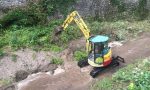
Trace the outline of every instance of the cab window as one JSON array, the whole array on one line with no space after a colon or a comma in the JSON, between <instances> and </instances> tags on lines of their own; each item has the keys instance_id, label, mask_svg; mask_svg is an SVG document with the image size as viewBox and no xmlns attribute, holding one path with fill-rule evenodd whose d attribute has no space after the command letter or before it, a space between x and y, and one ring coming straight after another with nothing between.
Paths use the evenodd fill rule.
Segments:
<instances>
[{"instance_id":1,"label":"cab window","mask_svg":"<svg viewBox=\"0 0 150 90\"><path fill-rule=\"evenodd\" d=\"M95 42L94 47L95 54L101 54L101 53L104 48L104 44L102 43L96 43Z\"/></svg>"}]
</instances>

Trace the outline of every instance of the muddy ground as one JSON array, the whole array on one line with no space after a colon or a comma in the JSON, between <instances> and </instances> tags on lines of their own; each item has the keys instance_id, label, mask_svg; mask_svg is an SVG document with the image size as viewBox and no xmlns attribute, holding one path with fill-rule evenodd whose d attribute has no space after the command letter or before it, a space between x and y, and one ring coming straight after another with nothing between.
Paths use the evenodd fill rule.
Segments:
<instances>
[{"instance_id":1,"label":"muddy ground","mask_svg":"<svg viewBox=\"0 0 150 90\"><path fill-rule=\"evenodd\" d=\"M89 74L89 73L92 69L93 68L89 66L81 69L77 66L77 61L76 63L73 59L73 51L77 49L78 48L84 47L85 43L84 37L79 40L73 41L69 44L68 48L59 54L59 58L60 56L64 61L64 66L60 66L65 72L55 75L50 75L46 73L41 73L37 75L35 75L20 82L15 84L15 88L18 90L89 90L91 85L95 80L99 80L105 77L109 77L110 76L120 68L121 68L131 63L133 63L140 58L144 58L150 56L150 33L144 33L140 35L136 39L125 42L122 46L113 48L113 54L118 55L124 58L125 60L125 64L122 64L118 67L114 68L110 68L105 71L99 75L96 79L91 78Z\"/></svg>"}]
</instances>

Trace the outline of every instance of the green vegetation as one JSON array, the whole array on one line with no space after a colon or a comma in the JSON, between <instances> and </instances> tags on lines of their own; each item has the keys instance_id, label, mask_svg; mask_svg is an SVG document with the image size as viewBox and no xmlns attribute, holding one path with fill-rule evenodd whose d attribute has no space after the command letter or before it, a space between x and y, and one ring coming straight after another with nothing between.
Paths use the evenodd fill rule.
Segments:
<instances>
[{"instance_id":1,"label":"green vegetation","mask_svg":"<svg viewBox=\"0 0 150 90\"><path fill-rule=\"evenodd\" d=\"M5 54L1 49L0 52L0 57L3 57Z\"/></svg>"},{"instance_id":2,"label":"green vegetation","mask_svg":"<svg viewBox=\"0 0 150 90\"><path fill-rule=\"evenodd\" d=\"M12 79L0 79L0 87L6 85L8 85L12 83Z\"/></svg>"},{"instance_id":3,"label":"green vegetation","mask_svg":"<svg viewBox=\"0 0 150 90\"><path fill-rule=\"evenodd\" d=\"M36 53L33 53L32 55L32 59L35 60L36 60Z\"/></svg>"},{"instance_id":4,"label":"green vegetation","mask_svg":"<svg viewBox=\"0 0 150 90\"><path fill-rule=\"evenodd\" d=\"M122 0L111 0L109 1L113 4L112 5L117 7L119 13L120 12L124 12L126 10L124 1Z\"/></svg>"},{"instance_id":5,"label":"green vegetation","mask_svg":"<svg viewBox=\"0 0 150 90\"><path fill-rule=\"evenodd\" d=\"M97 82L92 86L92 90L149 90L150 88L150 60L148 57L147 59L141 60L137 63L129 65L126 67L122 69L121 69L115 73L112 77L113 78L106 78Z\"/></svg>"},{"instance_id":6,"label":"green vegetation","mask_svg":"<svg viewBox=\"0 0 150 90\"><path fill-rule=\"evenodd\" d=\"M10 11L1 19L0 18L0 23L2 30L6 30L3 28L7 28L13 25L16 25L21 27L23 26L25 27L30 26L34 26L40 24L44 24L46 19L46 15L40 11L38 7L36 8L34 4L33 3L32 7L29 8L28 6L27 9L17 9Z\"/></svg>"},{"instance_id":7,"label":"green vegetation","mask_svg":"<svg viewBox=\"0 0 150 90\"><path fill-rule=\"evenodd\" d=\"M80 38L83 35L77 26L69 26L66 31L65 31L59 36L59 40L56 42L52 43L54 28L62 24L63 21L61 20L53 20L55 21L51 21L47 26L42 26L24 27L20 27L16 25L11 26L11 27L4 32L3 31L3 35L0 35L0 42L1 40L0 47L2 48L6 46L10 46L12 49L16 50L20 48L31 48L39 50L51 50L56 52L60 52L60 51L67 46L69 41L72 40ZM113 40L123 40L131 38L129 37L134 37L138 35L138 33L145 31L149 31L150 25L149 21L148 20L140 21L135 21L131 22L127 21L123 21L119 20L121 21L111 22L100 22L96 21L92 22L89 24L88 25L90 29L93 34L101 34L108 35Z\"/></svg>"},{"instance_id":8,"label":"green vegetation","mask_svg":"<svg viewBox=\"0 0 150 90\"><path fill-rule=\"evenodd\" d=\"M91 31L94 34L102 34L107 35L113 40L126 40L137 36L140 32L149 31L150 25L149 20L139 21L132 21L132 22L124 20L118 20L120 21L108 22L101 22L95 21L89 24Z\"/></svg>"},{"instance_id":9,"label":"green vegetation","mask_svg":"<svg viewBox=\"0 0 150 90\"><path fill-rule=\"evenodd\" d=\"M76 1L77 0L42 0L40 3L40 4L45 12L50 15L52 15L56 13L57 12L61 12L63 14L67 14L69 7L69 6L73 5Z\"/></svg>"},{"instance_id":10,"label":"green vegetation","mask_svg":"<svg viewBox=\"0 0 150 90\"><path fill-rule=\"evenodd\" d=\"M73 4L77 0L41 0L38 2L33 1L35 0L30 0L30 2L26 8L15 9L10 11L1 19L0 20L0 46L1 50L4 47L8 46L15 50L22 48L31 48L37 51L38 50L49 50L57 52L59 52L64 49L67 45L69 41L80 38L83 35L77 26L69 26L66 31L65 31L59 36L59 40L55 42L51 42L53 41L54 29L62 24L64 20L62 19L53 18L48 22L47 18L51 17L55 17L55 13L60 13L60 15L68 16L67 15L69 10L70 11L74 9L70 7L69 6ZM140 21L135 21L127 20L121 21L123 20L117 20L121 18L117 18L115 14L111 17L113 18L113 22L108 22L104 20L104 22L94 21L87 21L90 22L88 25L91 30L92 35L93 34L104 34L109 36L114 40L120 40L129 39L126 37L133 37L137 35L138 33L149 29L149 22L148 20ZM123 2L119 0L114 0L111 2L114 6L115 4L119 9L123 9L120 13L125 11ZM146 5L146 0L138 2L140 3L140 4L137 11L138 11L142 10L141 14L143 15L144 11L146 11L144 5ZM122 17L124 17L124 15L120 14L118 14ZM118 19L115 19L113 16L114 16Z\"/></svg>"},{"instance_id":11,"label":"green vegetation","mask_svg":"<svg viewBox=\"0 0 150 90\"><path fill-rule=\"evenodd\" d=\"M10 26L12 27L8 30L4 32L4 35L1 35L0 38L1 44L0 42L1 47L8 46L12 47L12 49L16 50L23 47L24 48L29 48L47 50L52 50L58 52L56 51L60 51L63 49L60 47L64 47L69 41L80 37L81 35L79 30L74 30L78 27L71 27L67 28L67 31L64 31L60 36L58 41L54 43L52 43L53 37L52 37L54 33L53 32L55 27L61 25L62 21L63 20L57 20L55 21L51 21L51 23L47 26L43 26L27 27L19 27L16 25Z\"/></svg>"},{"instance_id":12,"label":"green vegetation","mask_svg":"<svg viewBox=\"0 0 150 90\"><path fill-rule=\"evenodd\" d=\"M17 56L18 55L15 54L11 55L12 60L11 58L11 60L14 62L17 62Z\"/></svg>"},{"instance_id":13,"label":"green vegetation","mask_svg":"<svg viewBox=\"0 0 150 90\"><path fill-rule=\"evenodd\" d=\"M69 6L73 4L76 0L42 0L35 2L37 1L31 0L30 0L27 7L24 10L23 8L19 9L15 9L10 11L1 19L0 20L0 28L7 28L13 25L16 25L21 27L24 26L26 27L40 25L44 25L48 23L47 18L47 17L52 16L54 16L55 12L56 13L62 12L60 13L64 14L63 12L67 12L69 8Z\"/></svg>"},{"instance_id":14,"label":"green vegetation","mask_svg":"<svg viewBox=\"0 0 150 90\"><path fill-rule=\"evenodd\" d=\"M53 58L52 59L51 63L53 64L62 65L63 64L63 60L60 58L55 58L57 57Z\"/></svg>"},{"instance_id":15,"label":"green vegetation","mask_svg":"<svg viewBox=\"0 0 150 90\"><path fill-rule=\"evenodd\" d=\"M75 51L74 53L74 57L76 61L84 60L87 56L87 53L84 51Z\"/></svg>"},{"instance_id":16,"label":"green vegetation","mask_svg":"<svg viewBox=\"0 0 150 90\"><path fill-rule=\"evenodd\" d=\"M59 52L63 50L64 49L56 45L51 45L50 48L50 50L55 52Z\"/></svg>"},{"instance_id":17,"label":"green vegetation","mask_svg":"<svg viewBox=\"0 0 150 90\"><path fill-rule=\"evenodd\" d=\"M108 14L108 17L104 17L107 19L105 20L110 20L108 19L112 20L112 18L114 18L118 20L119 19L130 19L134 20L132 19L137 20L143 20L147 18L149 14L149 11L146 7L146 6L148 2L148 0L139 0L138 5L137 6L133 6L129 8L128 7L123 0L110 0L111 4L115 7L117 8L117 10L115 14L115 15L112 14L114 13L110 13L110 15L113 15L113 16L109 16ZM115 16L116 17L112 17L114 16Z\"/></svg>"}]
</instances>

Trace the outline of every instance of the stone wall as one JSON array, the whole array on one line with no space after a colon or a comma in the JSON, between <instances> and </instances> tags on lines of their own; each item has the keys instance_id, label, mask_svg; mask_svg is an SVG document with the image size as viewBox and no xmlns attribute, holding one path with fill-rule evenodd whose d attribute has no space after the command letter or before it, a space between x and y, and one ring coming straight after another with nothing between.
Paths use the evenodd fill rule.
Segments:
<instances>
[{"instance_id":1,"label":"stone wall","mask_svg":"<svg viewBox=\"0 0 150 90\"><path fill-rule=\"evenodd\" d=\"M78 0L78 2L73 6L75 7L78 12L79 10L79 13L83 16L98 16L96 15L100 16L103 16L108 13L108 12L113 10L112 6L111 5L109 0Z\"/></svg>"},{"instance_id":2,"label":"stone wall","mask_svg":"<svg viewBox=\"0 0 150 90\"><path fill-rule=\"evenodd\" d=\"M78 0L76 4L74 6L79 13L83 16L94 16L98 15L102 17L106 15L109 15L110 12L114 12L116 11L116 7L112 6L112 3L111 5L110 0ZM130 9L134 7L137 7L138 6L139 0L122 0L125 5L125 8ZM146 7L150 10L150 0L147 0L147 2L148 2Z\"/></svg>"},{"instance_id":3,"label":"stone wall","mask_svg":"<svg viewBox=\"0 0 150 90\"><path fill-rule=\"evenodd\" d=\"M111 5L110 0L77 0L77 2L72 6L83 16L100 16L102 17L106 15L109 15L109 13L114 11L117 9ZM10 9L14 7L23 6L27 4L27 0L0 0L0 15L3 9L3 11L4 11L8 9ZM131 8L136 6L138 5L138 1L140 0L123 0L123 1L125 4L127 8ZM147 9L149 9L150 11L150 0L146 0L148 1L147 7L146 5Z\"/></svg>"},{"instance_id":4,"label":"stone wall","mask_svg":"<svg viewBox=\"0 0 150 90\"><path fill-rule=\"evenodd\" d=\"M23 6L26 4L26 0L0 0L0 10L5 9L3 10L8 9L10 9L14 7Z\"/></svg>"},{"instance_id":5,"label":"stone wall","mask_svg":"<svg viewBox=\"0 0 150 90\"><path fill-rule=\"evenodd\" d=\"M27 0L0 0L0 18L2 18L5 14L6 12L7 14L7 11L17 7L22 7L26 5L27 4Z\"/></svg>"}]
</instances>

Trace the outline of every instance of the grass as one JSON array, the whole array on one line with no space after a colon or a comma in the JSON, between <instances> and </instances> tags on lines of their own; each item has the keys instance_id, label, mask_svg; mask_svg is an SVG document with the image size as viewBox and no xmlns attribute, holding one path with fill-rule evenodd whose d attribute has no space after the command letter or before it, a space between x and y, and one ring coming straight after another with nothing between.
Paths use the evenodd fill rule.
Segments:
<instances>
[{"instance_id":1,"label":"grass","mask_svg":"<svg viewBox=\"0 0 150 90\"><path fill-rule=\"evenodd\" d=\"M76 31L77 27L72 26L67 28L67 31L64 31L60 36L58 41L53 43L52 44L53 37L52 37L54 33L53 34L55 27L56 27L61 25L62 21L63 20L54 20L47 26L42 26L26 27L13 26L4 32L0 36L0 48L2 48L6 46L10 46L12 49L16 50L22 48L31 48L41 50L51 50L56 52L60 52L65 46L66 48L67 43L71 40L79 38L81 35L79 30Z\"/></svg>"},{"instance_id":2,"label":"grass","mask_svg":"<svg viewBox=\"0 0 150 90\"><path fill-rule=\"evenodd\" d=\"M0 57L3 57L5 54L3 50L0 50Z\"/></svg>"},{"instance_id":3,"label":"grass","mask_svg":"<svg viewBox=\"0 0 150 90\"><path fill-rule=\"evenodd\" d=\"M17 55L14 54L12 55L11 56L12 59L10 59L14 62L17 62Z\"/></svg>"},{"instance_id":4,"label":"grass","mask_svg":"<svg viewBox=\"0 0 150 90\"><path fill-rule=\"evenodd\" d=\"M93 22L90 24L89 25L92 33L95 34L101 34L108 35L111 39L116 40L126 40L131 38L135 38L140 32L149 31L150 25L149 20L137 21L132 21L132 22L120 20L119 21L109 22L96 22L98 21Z\"/></svg>"},{"instance_id":5,"label":"grass","mask_svg":"<svg viewBox=\"0 0 150 90\"><path fill-rule=\"evenodd\" d=\"M149 90L150 88L150 80L149 82L150 78L150 58L147 58L143 60L140 60L140 62L133 64L129 65L126 67L121 69L114 74L113 75L112 77L105 78L102 80L98 81L93 85L91 89L94 90Z\"/></svg>"},{"instance_id":6,"label":"grass","mask_svg":"<svg viewBox=\"0 0 150 90\"><path fill-rule=\"evenodd\" d=\"M36 60L36 56L37 58L36 53L33 53L32 55L32 59L35 60Z\"/></svg>"},{"instance_id":7,"label":"grass","mask_svg":"<svg viewBox=\"0 0 150 90\"><path fill-rule=\"evenodd\" d=\"M55 57L53 58L52 58L51 62L52 64L61 65L63 64L63 60L61 58Z\"/></svg>"},{"instance_id":8,"label":"grass","mask_svg":"<svg viewBox=\"0 0 150 90\"><path fill-rule=\"evenodd\" d=\"M74 53L74 57L76 61L84 60L87 56L87 53L84 51L75 51Z\"/></svg>"},{"instance_id":9,"label":"grass","mask_svg":"<svg viewBox=\"0 0 150 90\"><path fill-rule=\"evenodd\" d=\"M8 85L12 83L12 80L10 79L0 79L0 87L3 86Z\"/></svg>"},{"instance_id":10,"label":"grass","mask_svg":"<svg viewBox=\"0 0 150 90\"><path fill-rule=\"evenodd\" d=\"M53 20L46 26L40 26L26 27L22 27L15 25L12 26L0 34L0 47L1 49L7 46L11 47L14 51L15 50L22 48L31 48L37 50L48 50L56 52L59 52L66 48L69 42L69 41L77 39L83 36L83 35L79 28L75 25L71 25L67 28L68 29L61 34L60 33L59 40L53 43L52 41L53 37L52 37L54 33L54 29L62 24L63 20ZM131 21L133 22L119 20L118 21L110 22L102 22L94 21L90 23L87 23L90 29L92 34L97 34L110 36L111 40L128 40L128 39L136 37L140 32L149 31L150 25L149 20L137 21Z\"/></svg>"},{"instance_id":11,"label":"grass","mask_svg":"<svg viewBox=\"0 0 150 90\"><path fill-rule=\"evenodd\" d=\"M42 50L46 51L50 51L48 50L55 52L62 52L60 51L64 50L64 48L60 46L56 45L53 44L53 45L48 46L42 49Z\"/></svg>"}]
</instances>

